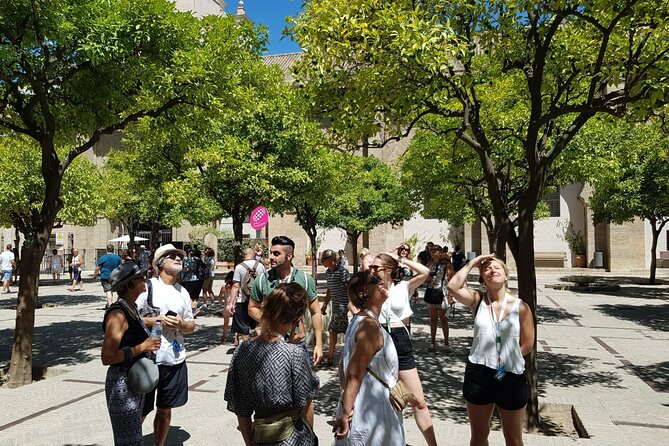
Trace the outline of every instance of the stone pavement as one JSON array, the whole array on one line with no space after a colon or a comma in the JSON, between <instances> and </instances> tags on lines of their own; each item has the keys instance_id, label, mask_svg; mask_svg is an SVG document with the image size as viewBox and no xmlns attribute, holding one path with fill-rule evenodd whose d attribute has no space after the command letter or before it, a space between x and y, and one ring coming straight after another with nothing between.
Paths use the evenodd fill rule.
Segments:
<instances>
[{"instance_id":1,"label":"stone pavement","mask_svg":"<svg viewBox=\"0 0 669 446\"><path fill-rule=\"evenodd\" d=\"M545 288L544 283L556 282L559 275L567 271L543 271L539 275L538 302L538 355L541 403L571 406L590 438L571 438L530 434L525 435L526 445L669 445L669 285L636 285L623 276L621 290L613 292L583 293ZM0 388L0 445L112 445L111 430L105 403L104 384L106 369L99 360L104 299L100 284L91 281L89 273L84 292L67 292L65 284L51 285L49 280L41 280L40 302L45 306L37 311L34 344L34 364L47 368L47 378L18 389ZM219 342L223 320L211 311L197 318L197 332L187 337L190 396L188 405L174 410L167 445L242 445L242 439L236 428L236 418L226 410L223 394L232 348ZM461 390L465 359L471 339L472 317L461 305L451 320L451 352L426 353L430 331L425 305L416 305L413 328L419 366L439 443L445 445L468 445L469 431ZM323 445L331 444L331 420L339 391L334 369L316 368L322 384L315 405L315 429ZM0 295L0 368L8 365L13 338L16 294ZM409 411L405 412L405 427L408 445L424 444ZM145 445L151 445L152 420L150 416L144 425ZM503 445L503 435L498 431L491 434L491 445ZM658 277L669 276L660 269ZM216 280L216 291L223 281Z\"/></svg>"}]
</instances>

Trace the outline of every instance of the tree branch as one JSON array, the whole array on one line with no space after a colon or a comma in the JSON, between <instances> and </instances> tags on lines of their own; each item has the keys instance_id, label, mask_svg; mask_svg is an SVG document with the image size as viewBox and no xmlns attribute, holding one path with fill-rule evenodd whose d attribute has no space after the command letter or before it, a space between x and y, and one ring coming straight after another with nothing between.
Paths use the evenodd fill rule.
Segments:
<instances>
[{"instance_id":1,"label":"tree branch","mask_svg":"<svg viewBox=\"0 0 669 446\"><path fill-rule=\"evenodd\" d=\"M153 110L143 110L131 114L119 122L96 130L88 141L81 145L70 150L61 163L61 171L63 171L76 157L92 147L99 141L102 135L106 134L110 134L123 129L129 124L138 120L143 117L157 117L166 111L184 102L181 98L172 98L161 106Z\"/></svg>"}]
</instances>

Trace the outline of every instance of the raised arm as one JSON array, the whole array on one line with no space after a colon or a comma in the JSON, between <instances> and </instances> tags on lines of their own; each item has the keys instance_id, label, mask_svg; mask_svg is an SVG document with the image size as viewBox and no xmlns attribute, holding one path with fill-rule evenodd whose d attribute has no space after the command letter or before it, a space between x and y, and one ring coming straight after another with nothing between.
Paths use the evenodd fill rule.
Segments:
<instances>
[{"instance_id":1,"label":"raised arm","mask_svg":"<svg viewBox=\"0 0 669 446\"><path fill-rule=\"evenodd\" d=\"M482 255L465 264L459 271L455 273L448 283L448 290L453 295L454 299L473 310L474 310L478 302L478 293L470 289L466 288L467 280L468 275L473 268L479 268L482 262L493 258L494 254L489 255Z\"/></svg>"},{"instance_id":2,"label":"raised arm","mask_svg":"<svg viewBox=\"0 0 669 446\"><path fill-rule=\"evenodd\" d=\"M414 274L409 281L408 287L409 289L409 295L411 296L414 292L420 285L424 283L429 276L430 271L428 267L416 261L409 260L405 258L400 261L400 266L405 266L412 270Z\"/></svg>"}]
</instances>

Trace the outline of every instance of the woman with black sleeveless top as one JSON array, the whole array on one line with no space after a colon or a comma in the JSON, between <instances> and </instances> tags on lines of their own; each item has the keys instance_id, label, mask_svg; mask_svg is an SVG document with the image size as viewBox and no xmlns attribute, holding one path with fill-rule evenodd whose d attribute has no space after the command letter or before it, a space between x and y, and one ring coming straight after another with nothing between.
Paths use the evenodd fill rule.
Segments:
<instances>
[{"instance_id":1,"label":"woman with black sleeveless top","mask_svg":"<svg viewBox=\"0 0 669 446\"><path fill-rule=\"evenodd\" d=\"M160 338L149 338L150 333L139 316L135 304L137 297L145 291L146 272L133 262L128 262L120 265L113 270L109 278L111 290L118 293L119 298L105 313L103 324L104 337L101 354L102 363L109 366L107 373L105 386L107 405L111 421L115 445L143 445L141 424L141 417L144 400L144 395L133 392L128 386L127 377L128 371L134 360L148 352L157 350L160 346Z\"/></svg>"}]
</instances>

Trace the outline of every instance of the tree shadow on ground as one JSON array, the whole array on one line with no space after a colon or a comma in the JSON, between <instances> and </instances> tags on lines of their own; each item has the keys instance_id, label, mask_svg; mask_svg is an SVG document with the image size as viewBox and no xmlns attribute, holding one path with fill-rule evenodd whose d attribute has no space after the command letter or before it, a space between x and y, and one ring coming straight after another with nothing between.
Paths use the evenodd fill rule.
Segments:
<instances>
[{"instance_id":1,"label":"tree shadow on ground","mask_svg":"<svg viewBox=\"0 0 669 446\"><path fill-rule=\"evenodd\" d=\"M620 385L622 379L614 373L595 371L593 366L588 363L593 359L574 355L539 351L537 354L537 366L539 373L538 391L540 396L544 394L547 384L557 387L581 387L591 385L598 385L604 387L621 389L625 387Z\"/></svg>"},{"instance_id":2,"label":"tree shadow on ground","mask_svg":"<svg viewBox=\"0 0 669 446\"><path fill-rule=\"evenodd\" d=\"M191 434L190 434L180 426L170 426L165 442L165 444L169 445L178 446L183 446L185 442L191 438ZM151 446L155 444L153 441L153 433L151 432L143 436L143 446Z\"/></svg>"},{"instance_id":3,"label":"tree shadow on ground","mask_svg":"<svg viewBox=\"0 0 669 446\"><path fill-rule=\"evenodd\" d=\"M105 301L104 297L83 292L78 291L67 294L39 296L38 299L38 311L40 305L42 308L65 307L92 304L99 304L101 310L104 309ZM4 299L0 300L0 310L16 310L17 302L17 296L13 295L11 299Z\"/></svg>"},{"instance_id":4,"label":"tree shadow on ground","mask_svg":"<svg viewBox=\"0 0 669 446\"><path fill-rule=\"evenodd\" d=\"M39 326L35 327L33 339L33 365L41 367L51 367L84 363L98 358L103 336L101 315L101 321L86 321L76 320L64 322L53 323L47 326ZM220 335L218 326L196 326L196 332L185 336L186 348L190 351L213 348L220 345ZM0 330L0 366L8 365L10 359L12 346L14 339L14 329ZM92 353L90 349L96 349Z\"/></svg>"},{"instance_id":5,"label":"tree shadow on ground","mask_svg":"<svg viewBox=\"0 0 669 446\"><path fill-rule=\"evenodd\" d=\"M33 343L33 366L48 367L78 364L90 361L98 357L98 353L90 353L91 349L100 349L102 341L102 327L101 322L75 320L71 321L54 323L47 326L39 326L34 328ZM0 330L0 363L4 364L9 362L11 355L11 350L14 338L14 329L9 329Z\"/></svg>"},{"instance_id":6,"label":"tree shadow on ground","mask_svg":"<svg viewBox=\"0 0 669 446\"><path fill-rule=\"evenodd\" d=\"M635 365L629 366L637 376L648 383L648 382L652 383L651 387L658 392L669 393L669 361L643 366Z\"/></svg>"},{"instance_id":7,"label":"tree shadow on ground","mask_svg":"<svg viewBox=\"0 0 669 446\"><path fill-rule=\"evenodd\" d=\"M555 324L565 320L577 319L581 316L575 315L569 312L562 308L558 308L549 306L539 306L537 313L538 324L547 323Z\"/></svg>"},{"instance_id":8,"label":"tree shadow on ground","mask_svg":"<svg viewBox=\"0 0 669 446\"><path fill-rule=\"evenodd\" d=\"M669 304L649 305L601 304L594 306L595 309L615 318L631 321L635 323L657 331L665 332L669 331Z\"/></svg>"},{"instance_id":9,"label":"tree shadow on ground","mask_svg":"<svg viewBox=\"0 0 669 446\"><path fill-rule=\"evenodd\" d=\"M462 383L466 358L471 341L471 337L450 337L451 351L447 353L443 349L439 349L434 353L426 353L429 342L429 333L414 334L414 350L426 400L433 418L451 421L460 424L467 424L468 420L464 400L462 396ZM317 394L315 408L316 413L327 416L334 416L340 395L340 390L336 367L329 372L328 380L322 379L323 383ZM412 411L409 407L404 413L404 419L413 419Z\"/></svg>"},{"instance_id":10,"label":"tree shadow on ground","mask_svg":"<svg viewBox=\"0 0 669 446\"><path fill-rule=\"evenodd\" d=\"M646 299L669 300L669 288L652 285L646 286L623 286L617 291L598 291L597 294L636 299Z\"/></svg>"},{"instance_id":11,"label":"tree shadow on ground","mask_svg":"<svg viewBox=\"0 0 669 446\"><path fill-rule=\"evenodd\" d=\"M646 285L650 287L654 286L669 285L669 280L656 277L656 283L652 285L648 284L649 278L648 276L628 276L606 275L573 274L558 277L558 280L565 282L571 282L573 277L588 277L592 279L592 282L605 282L622 284L641 285Z\"/></svg>"}]
</instances>

